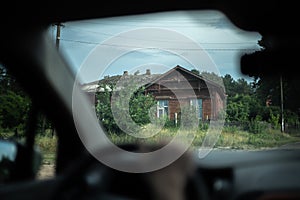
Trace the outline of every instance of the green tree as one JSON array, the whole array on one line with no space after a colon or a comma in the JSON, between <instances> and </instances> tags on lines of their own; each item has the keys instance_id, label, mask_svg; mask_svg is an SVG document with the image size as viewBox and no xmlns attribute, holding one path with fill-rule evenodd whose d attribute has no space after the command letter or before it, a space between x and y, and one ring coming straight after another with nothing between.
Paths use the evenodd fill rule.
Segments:
<instances>
[{"instance_id":1,"label":"green tree","mask_svg":"<svg viewBox=\"0 0 300 200\"><path fill-rule=\"evenodd\" d=\"M248 121L249 118L250 108L249 104L248 99L246 96L242 95L237 95L233 97L232 97L228 104L227 105L226 117L226 121L235 122L243 122Z\"/></svg>"},{"instance_id":2,"label":"green tree","mask_svg":"<svg viewBox=\"0 0 300 200\"><path fill-rule=\"evenodd\" d=\"M99 87L99 88L103 88L103 90L96 93L96 107L95 105L97 117L106 130L110 132L120 132L120 130L117 125L113 117L111 109L111 95L113 88L112 86L108 86L104 84L100 84Z\"/></svg>"},{"instance_id":3,"label":"green tree","mask_svg":"<svg viewBox=\"0 0 300 200\"><path fill-rule=\"evenodd\" d=\"M119 123L125 123L120 125L122 127L126 127L126 130L134 130L134 126L129 122L128 117L121 112L118 112L113 114L111 105L113 100L113 106L117 106L117 110L127 109L128 92L130 93L131 89L135 88L135 83L130 81L125 82L124 88L120 90L120 88L117 89L115 83L111 83L108 85L103 83L109 83L106 81L100 81L102 82L99 86L99 92L97 92L96 97L97 98L96 109L97 116L102 125L105 127L108 132L121 133L122 131L116 121L115 117L119 119ZM154 97L150 94L144 94L144 87L140 87L134 92L132 94L129 100L129 113L131 118L137 126L142 126L147 124L151 122L150 121L149 111L156 103ZM112 101L112 95L115 90L115 97Z\"/></svg>"},{"instance_id":4,"label":"green tree","mask_svg":"<svg viewBox=\"0 0 300 200\"><path fill-rule=\"evenodd\" d=\"M256 98L260 100L260 105L266 105L266 99L270 99L272 104L271 105L273 108L277 107L276 110L280 110L281 102L280 76L280 74L272 73L271 68L269 72L273 75L268 75L264 73L262 74L252 74L254 80L253 85L255 89L255 94ZM285 116L285 122L292 121L299 121L300 112L300 108L299 104L300 100L300 80L294 76L288 77L290 76L282 76L283 86L283 101L284 105L283 105ZM266 51L270 48L272 48L272 44L271 40L267 40L264 36L258 43L262 47L262 51ZM270 116L264 118L270 119ZM265 66L260 66L263 67Z\"/></svg>"},{"instance_id":5,"label":"green tree","mask_svg":"<svg viewBox=\"0 0 300 200\"><path fill-rule=\"evenodd\" d=\"M199 70L195 69L192 69L191 72L197 75L201 75L200 74Z\"/></svg>"},{"instance_id":6,"label":"green tree","mask_svg":"<svg viewBox=\"0 0 300 200\"><path fill-rule=\"evenodd\" d=\"M145 125L149 123L150 123L150 119L149 112L150 108L156 104L156 102L153 96L150 94L145 95L144 92L144 87L141 87L132 97L130 101L130 105L129 110L131 118L132 116L133 121L139 125Z\"/></svg>"},{"instance_id":7,"label":"green tree","mask_svg":"<svg viewBox=\"0 0 300 200\"><path fill-rule=\"evenodd\" d=\"M26 97L24 97L20 95L13 91L10 91L10 90L5 93L0 95L0 125L2 128L6 128L13 129L17 130L17 128L24 126L27 119L29 109L30 105L30 100Z\"/></svg>"},{"instance_id":8,"label":"green tree","mask_svg":"<svg viewBox=\"0 0 300 200\"><path fill-rule=\"evenodd\" d=\"M4 66L0 64L0 128L14 129L16 135L18 132L18 128L24 128L31 102L28 96L22 89L18 84L16 80L7 70Z\"/></svg>"},{"instance_id":9,"label":"green tree","mask_svg":"<svg viewBox=\"0 0 300 200\"><path fill-rule=\"evenodd\" d=\"M247 82L244 78L240 78L238 79L237 79L236 83L236 87L235 91L238 95L239 94L251 95L252 91L252 89L251 84Z\"/></svg>"},{"instance_id":10,"label":"green tree","mask_svg":"<svg viewBox=\"0 0 300 200\"><path fill-rule=\"evenodd\" d=\"M226 93L229 97L231 97L235 96L236 93L235 88L235 80L230 76L232 75L227 74L223 77L223 81Z\"/></svg>"},{"instance_id":11,"label":"green tree","mask_svg":"<svg viewBox=\"0 0 300 200\"><path fill-rule=\"evenodd\" d=\"M210 72L204 71L200 73L200 77L201 76L208 80L220 85L221 86L223 86L223 82L222 77L213 72Z\"/></svg>"},{"instance_id":12,"label":"green tree","mask_svg":"<svg viewBox=\"0 0 300 200\"><path fill-rule=\"evenodd\" d=\"M232 78L231 75L227 74L223 77L223 82L225 87L226 93L229 97L232 97L238 94L239 95L243 94L246 95L251 95L254 91L253 87L252 87L251 83L249 83L243 78L241 78L237 79L237 81Z\"/></svg>"},{"instance_id":13,"label":"green tree","mask_svg":"<svg viewBox=\"0 0 300 200\"><path fill-rule=\"evenodd\" d=\"M234 97L228 97L228 101L226 113L226 120L229 121L236 121L243 122L248 121L255 118L259 115L261 114L262 108L255 97L251 95L236 94Z\"/></svg>"}]
</instances>

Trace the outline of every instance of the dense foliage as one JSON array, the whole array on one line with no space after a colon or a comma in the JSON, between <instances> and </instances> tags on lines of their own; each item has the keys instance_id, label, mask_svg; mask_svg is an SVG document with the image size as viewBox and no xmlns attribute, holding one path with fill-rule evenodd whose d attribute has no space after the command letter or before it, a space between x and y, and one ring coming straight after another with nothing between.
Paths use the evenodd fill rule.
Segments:
<instances>
[{"instance_id":1,"label":"dense foliage","mask_svg":"<svg viewBox=\"0 0 300 200\"><path fill-rule=\"evenodd\" d=\"M31 102L27 95L24 92L17 83L15 79L7 70L4 66L0 65L0 129L6 129L13 130L17 136L19 128L22 132L24 130Z\"/></svg>"},{"instance_id":2,"label":"dense foliage","mask_svg":"<svg viewBox=\"0 0 300 200\"><path fill-rule=\"evenodd\" d=\"M119 133L126 130L130 131L134 131L137 127L141 127L151 122L149 113L153 107L157 104L153 96L149 94L144 94L144 87L135 88L135 82L128 82L126 86L120 90L116 90L116 83L117 79L106 77L99 84L99 90L96 94L97 101L96 106L96 113L99 120L102 125L106 128L108 132ZM117 112L112 112L112 104L113 94L118 96L114 100L113 104L114 108ZM125 114L128 108L129 116ZM128 97L128 93L133 95L129 96Z\"/></svg>"}]
</instances>

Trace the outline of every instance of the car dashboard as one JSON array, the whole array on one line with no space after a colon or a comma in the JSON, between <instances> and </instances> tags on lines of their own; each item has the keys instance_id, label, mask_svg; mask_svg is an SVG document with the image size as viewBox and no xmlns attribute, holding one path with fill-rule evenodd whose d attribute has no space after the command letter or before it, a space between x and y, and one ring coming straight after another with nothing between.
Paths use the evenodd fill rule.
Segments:
<instances>
[{"instance_id":1,"label":"car dashboard","mask_svg":"<svg viewBox=\"0 0 300 200\"><path fill-rule=\"evenodd\" d=\"M212 199L266 199L270 200L279 199L300 199L300 161L299 150L293 149L273 149L275 150L251 151L226 151L216 150L212 152L206 157L199 161L199 170L203 175L204 179L208 186L210 195Z\"/></svg>"}]
</instances>

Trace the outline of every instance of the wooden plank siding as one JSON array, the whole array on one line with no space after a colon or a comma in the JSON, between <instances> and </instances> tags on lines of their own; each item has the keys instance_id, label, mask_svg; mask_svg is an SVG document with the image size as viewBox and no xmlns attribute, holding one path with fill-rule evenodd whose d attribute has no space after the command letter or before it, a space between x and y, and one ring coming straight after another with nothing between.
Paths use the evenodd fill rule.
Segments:
<instances>
[{"instance_id":1,"label":"wooden plank siding","mask_svg":"<svg viewBox=\"0 0 300 200\"><path fill-rule=\"evenodd\" d=\"M174 120L175 113L180 114L180 101L182 105L189 105L191 100L196 98L198 99L202 99L202 119L207 120L216 119L219 113L224 107L224 103L225 93L223 92L221 87L208 81L197 75L193 74L187 70L177 65L176 67L167 72L154 81L146 87L146 93L150 93L154 96L156 100L168 100L169 104L169 109L168 116L170 120Z\"/></svg>"}]
</instances>

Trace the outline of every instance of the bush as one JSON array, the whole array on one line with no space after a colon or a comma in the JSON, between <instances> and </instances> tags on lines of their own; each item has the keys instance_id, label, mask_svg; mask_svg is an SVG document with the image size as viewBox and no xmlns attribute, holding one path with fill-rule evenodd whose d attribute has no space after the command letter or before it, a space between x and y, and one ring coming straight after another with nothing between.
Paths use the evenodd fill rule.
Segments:
<instances>
[{"instance_id":1,"label":"bush","mask_svg":"<svg viewBox=\"0 0 300 200\"><path fill-rule=\"evenodd\" d=\"M56 152L57 144L57 138L56 136L52 137L38 135L35 139L35 142L36 144L43 153L54 153Z\"/></svg>"},{"instance_id":2,"label":"bush","mask_svg":"<svg viewBox=\"0 0 300 200\"><path fill-rule=\"evenodd\" d=\"M209 121L205 121L199 120L199 130L203 131L207 131L209 127Z\"/></svg>"},{"instance_id":3,"label":"bush","mask_svg":"<svg viewBox=\"0 0 300 200\"><path fill-rule=\"evenodd\" d=\"M280 119L280 115L278 114L273 114L272 109L270 113L270 117L269 121L272 126L272 128L276 129L274 130L278 130L280 129L280 125L279 121Z\"/></svg>"},{"instance_id":4,"label":"bush","mask_svg":"<svg viewBox=\"0 0 300 200\"><path fill-rule=\"evenodd\" d=\"M269 124L267 122L263 121L262 122L261 116L257 115L255 118L255 119L250 120L248 127L248 131L251 133L257 134L262 133L263 133L269 128Z\"/></svg>"},{"instance_id":5,"label":"bush","mask_svg":"<svg viewBox=\"0 0 300 200\"><path fill-rule=\"evenodd\" d=\"M175 128L176 127L175 120L170 120L168 117L165 122L164 128ZM178 123L177 126L178 128Z\"/></svg>"},{"instance_id":6,"label":"bush","mask_svg":"<svg viewBox=\"0 0 300 200\"><path fill-rule=\"evenodd\" d=\"M229 126L227 125L223 127L223 132L230 133L234 133L232 134L237 133L242 129L238 126L234 125L231 126L230 124Z\"/></svg>"},{"instance_id":7,"label":"bush","mask_svg":"<svg viewBox=\"0 0 300 200\"><path fill-rule=\"evenodd\" d=\"M298 126L297 125L299 126L300 122L299 121L299 116L295 113L289 110L285 111L284 113L286 124L294 126Z\"/></svg>"},{"instance_id":8,"label":"bush","mask_svg":"<svg viewBox=\"0 0 300 200\"><path fill-rule=\"evenodd\" d=\"M101 92L96 93L97 100L96 109L97 116L100 122L108 132L120 133L125 132L129 132L133 133L139 131L142 126L147 124L151 122L149 114L154 114L150 112L155 104L156 103L153 96L144 94L144 88L140 88L136 91L135 91L129 99L128 92L132 92L135 88L133 82L133 85L128 85L126 90L122 90L115 93L112 92L114 88L112 85L111 89L107 89L104 84L101 88L106 88ZM128 112L131 118L129 120ZM114 107L112 108L112 102Z\"/></svg>"}]
</instances>

